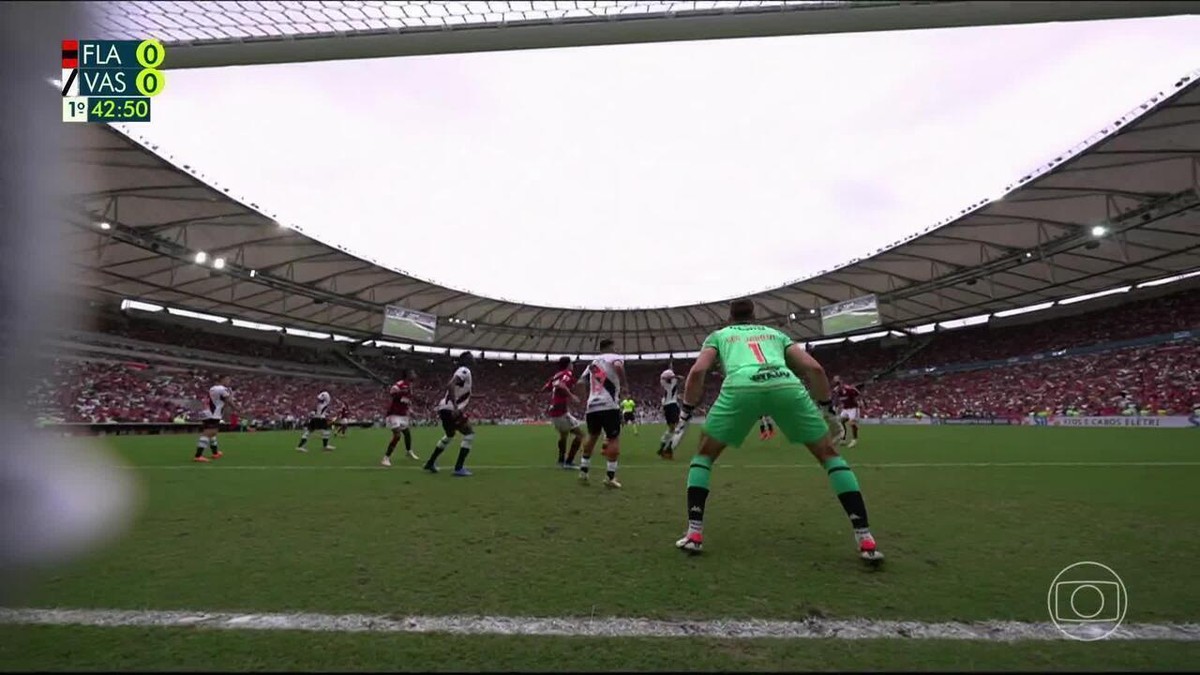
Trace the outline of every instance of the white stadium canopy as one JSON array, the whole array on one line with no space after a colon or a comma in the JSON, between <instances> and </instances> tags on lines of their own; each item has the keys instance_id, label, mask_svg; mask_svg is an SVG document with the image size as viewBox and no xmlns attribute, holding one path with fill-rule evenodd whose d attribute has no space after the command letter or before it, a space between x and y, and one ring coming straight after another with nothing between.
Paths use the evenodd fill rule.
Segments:
<instances>
[{"instance_id":1,"label":"white stadium canopy","mask_svg":"<svg viewBox=\"0 0 1200 675\"><path fill-rule=\"evenodd\" d=\"M1195 14L1196 4L1187 0L1163 0L1066 2L1039 0L1000 2L993 0L698 0L545 0L401 2L327 0L320 2L245 0L230 2L177 0L152 2L107 1L88 4L97 38L140 39L154 35L170 46L166 69L199 67L647 42L916 29L1090 20Z\"/></svg>"},{"instance_id":2,"label":"white stadium canopy","mask_svg":"<svg viewBox=\"0 0 1200 675\"><path fill-rule=\"evenodd\" d=\"M366 261L286 227L209 183L110 126L66 125L67 158L88 176L72 199L71 242L79 283L100 293L183 309L369 340L380 336L384 306L394 304L439 315L438 344L496 351L579 354L593 352L599 338L614 337L617 349L630 354L690 352L726 317L725 299L691 306L628 310L590 310L534 306L440 286ZM1200 75L1197 71L1098 132L1092 140L1051 160L1040 171L1020 178L993 201L969 205L955 217L840 268L756 294L762 320L782 326L802 340L821 336L815 308L867 294L877 294L885 327L897 330L1049 302L1200 269Z\"/></svg>"}]
</instances>

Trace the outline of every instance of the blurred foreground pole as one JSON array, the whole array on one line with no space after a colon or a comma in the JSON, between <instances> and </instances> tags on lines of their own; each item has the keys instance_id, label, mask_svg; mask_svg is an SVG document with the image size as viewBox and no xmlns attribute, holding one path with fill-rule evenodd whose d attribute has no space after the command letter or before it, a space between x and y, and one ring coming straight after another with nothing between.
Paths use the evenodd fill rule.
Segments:
<instances>
[{"instance_id":1,"label":"blurred foreground pole","mask_svg":"<svg viewBox=\"0 0 1200 675\"><path fill-rule=\"evenodd\" d=\"M88 9L84 3L30 2L0 2L0 136L0 422L5 435L0 449L0 602L23 584L23 571L67 560L117 532L128 522L132 491L129 478L112 466L117 462L93 444L36 433L27 400L31 384L41 377L46 360L37 358L46 348L38 342L86 319L87 304L66 302L63 293L73 278L67 229L67 193L84 193L89 176L65 163L61 154L71 135L61 119L61 95L49 81L61 77L61 40L98 38L84 33L82 12Z\"/></svg>"}]
</instances>

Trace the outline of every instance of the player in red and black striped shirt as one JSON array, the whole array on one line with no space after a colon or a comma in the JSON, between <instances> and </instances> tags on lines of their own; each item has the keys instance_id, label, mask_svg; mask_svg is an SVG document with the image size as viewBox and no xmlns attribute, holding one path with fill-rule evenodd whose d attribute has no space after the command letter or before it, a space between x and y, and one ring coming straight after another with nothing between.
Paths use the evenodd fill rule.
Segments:
<instances>
[{"instance_id":1,"label":"player in red and black striped shirt","mask_svg":"<svg viewBox=\"0 0 1200 675\"><path fill-rule=\"evenodd\" d=\"M420 458L412 451L412 441L409 415L412 402L412 385L416 378L415 372L411 370L405 370L401 379L394 383L390 389L390 401L386 418L386 424L392 431L392 436L384 457L380 463L384 466L391 466L390 457L402 436L404 440L407 458L415 460Z\"/></svg>"},{"instance_id":2,"label":"player in red and black striped shirt","mask_svg":"<svg viewBox=\"0 0 1200 675\"><path fill-rule=\"evenodd\" d=\"M861 392L857 387L842 382L840 377L833 378L833 394L838 403L840 410L840 418L844 431L842 441L848 447L854 447L857 443L859 433L857 420L859 416L859 411Z\"/></svg>"},{"instance_id":3,"label":"player in red and black striped shirt","mask_svg":"<svg viewBox=\"0 0 1200 675\"><path fill-rule=\"evenodd\" d=\"M551 393L551 401L548 412L552 424L559 434L558 447L558 465L563 468L570 469L575 468L574 461L583 441L582 423L569 412L569 404L580 400L571 391L577 383L577 379L572 371L572 360L564 355L558 362L559 370L546 382L541 391ZM574 435L568 457L566 442L568 434Z\"/></svg>"},{"instance_id":4,"label":"player in red and black striped shirt","mask_svg":"<svg viewBox=\"0 0 1200 675\"><path fill-rule=\"evenodd\" d=\"M343 403L338 414L336 434L341 437L346 437L348 430L350 415L350 410L347 404Z\"/></svg>"}]
</instances>

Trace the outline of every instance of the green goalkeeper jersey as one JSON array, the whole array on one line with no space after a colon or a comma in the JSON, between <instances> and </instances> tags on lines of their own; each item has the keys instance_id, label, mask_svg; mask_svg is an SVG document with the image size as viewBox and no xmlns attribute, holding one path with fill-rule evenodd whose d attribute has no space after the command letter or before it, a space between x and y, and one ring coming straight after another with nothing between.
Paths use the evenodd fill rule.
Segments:
<instances>
[{"instance_id":1,"label":"green goalkeeper jersey","mask_svg":"<svg viewBox=\"0 0 1200 675\"><path fill-rule=\"evenodd\" d=\"M785 351L795 341L780 330L767 326L744 324L737 324L722 328L710 334L701 347L716 349L725 377L722 389L753 388L773 388L781 386L797 386L803 384L787 366Z\"/></svg>"}]
</instances>

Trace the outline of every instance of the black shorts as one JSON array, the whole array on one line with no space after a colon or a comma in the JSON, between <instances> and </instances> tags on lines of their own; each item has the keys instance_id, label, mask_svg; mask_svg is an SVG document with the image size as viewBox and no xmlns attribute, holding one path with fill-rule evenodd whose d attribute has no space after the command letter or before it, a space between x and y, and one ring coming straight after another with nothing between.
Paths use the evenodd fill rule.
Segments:
<instances>
[{"instance_id":1,"label":"black shorts","mask_svg":"<svg viewBox=\"0 0 1200 675\"><path fill-rule=\"evenodd\" d=\"M468 434L473 433L467 414L461 410L456 417L453 411L446 409L438 410L439 418L446 438L453 438L456 433Z\"/></svg>"},{"instance_id":2,"label":"black shorts","mask_svg":"<svg viewBox=\"0 0 1200 675\"><path fill-rule=\"evenodd\" d=\"M670 404L664 405L662 409L666 423L673 428L680 421L681 409L678 403L672 403Z\"/></svg>"},{"instance_id":3,"label":"black shorts","mask_svg":"<svg viewBox=\"0 0 1200 675\"><path fill-rule=\"evenodd\" d=\"M619 437L621 429L621 415L619 410L612 409L586 413L586 425L590 436L598 436L602 431L607 439L614 439Z\"/></svg>"},{"instance_id":4,"label":"black shorts","mask_svg":"<svg viewBox=\"0 0 1200 675\"><path fill-rule=\"evenodd\" d=\"M636 419L634 412L624 412L622 416L622 422L628 424L635 423Z\"/></svg>"},{"instance_id":5,"label":"black shorts","mask_svg":"<svg viewBox=\"0 0 1200 675\"><path fill-rule=\"evenodd\" d=\"M219 430L222 422L220 419L212 419L206 418L201 421L202 430Z\"/></svg>"},{"instance_id":6,"label":"black shorts","mask_svg":"<svg viewBox=\"0 0 1200 675\"><path fill-rule=\"evenodd\" d=\"M311 417L307 425L307 429L309 432L329 430L330 426L328 419L320 417Z\"/></svg>"}]
</instances>

